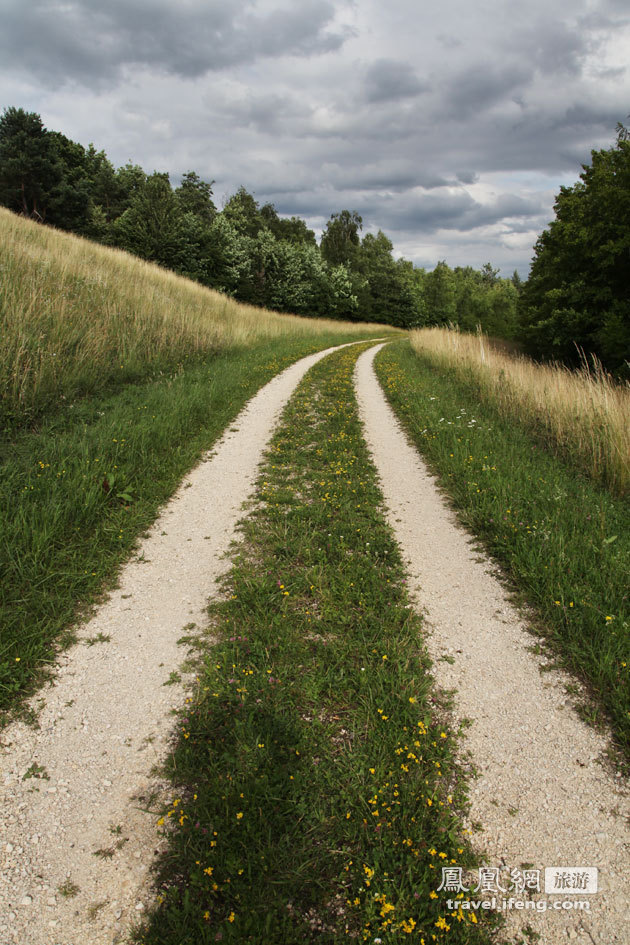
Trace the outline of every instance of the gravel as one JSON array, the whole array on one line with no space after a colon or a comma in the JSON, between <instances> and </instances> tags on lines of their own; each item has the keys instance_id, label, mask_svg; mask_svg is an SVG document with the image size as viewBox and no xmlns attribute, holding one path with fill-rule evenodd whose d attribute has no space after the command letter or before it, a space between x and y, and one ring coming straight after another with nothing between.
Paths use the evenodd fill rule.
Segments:
<instances>
[{"instance_id":1,"label":"gravel","mask_svg":"<svg viewBox=\"0 0 630 945\"><path fill-rule=\"evenodd\" d=\"M183 705L187 683L164 685L186 655L177 643L187 624L207 625L206 605L227 565L224 559L246 501L253 489L259 463L284 404L308 369L336 347L304 358L277 376L252 399L219 442L184 481L120 575L120 585L79 633L78 643L62 656L55 680L30 704L38 712L39 728L16 722L0 734L0 944L12 945L111 945L137 920L150 902L150 869L161 846L154 816L146 810L165 787L152 772L165 758L173 728L172 711ZM81 641L103 633L110 641L88 646Z\"/></svg>"},{"instance_id":2,"label":"gravel","mask_svg":"<svg viewBox=\"0 0 630 945\"><path fill-rule=\"evenodd\" d=\"M629 797L621 782L600 761L608 745L606 737L584 724L572 709L565 690L568 679L556 671L541 673L541 660L528 651L532 641L522 615L512 605L491 561L476 547L473 539L457 522L416 450L409 444L383 394L373 371L373 360L381 345L363 354L357 363L356 386L366 438L380 477L391 525L407 562L411 591L430 631L428 642L438 686L455 690L456 717L473 721L466 734L466 747L480 776L472 782L470 823L479 822L484 831L472 834L473 843L487 854L488 867L520 868L525 862L540 870L555 866L593 866L599 868L599 893L560 898L589 900L591 912L549 911L508 912L508 928L511 932L528 923L541 936L540 945L560 945L570 940L580 945L613 945L630 942L628 919L630 911Z\"/></svg>"}]
</instances>

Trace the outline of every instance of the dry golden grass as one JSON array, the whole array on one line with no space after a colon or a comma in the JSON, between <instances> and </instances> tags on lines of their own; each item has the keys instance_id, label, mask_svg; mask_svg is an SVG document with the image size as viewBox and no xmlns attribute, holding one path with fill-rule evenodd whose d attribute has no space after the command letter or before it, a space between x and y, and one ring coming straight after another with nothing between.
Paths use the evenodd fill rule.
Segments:
<instances>
[{"instance_id":1,"label":"dry golden grass","mask_svg":"<svg viewBox=\"0 0 630 945\"><path fill-rule=\"evenodd\" d=\"M413 332L410 339L414 350L442 368L451 370L468 382L472 382L481 398L496 405L505 417L518 420L544 435L562 453L576 459L592 477L605 483L621 495L627 492L630 478L630 386L617 384L598 366L574 372L559 366L539 365L524 357L511 356L495 348L486 337L461 334L456 330L429 328Z\"/></svg>"},{"instance_id":2,"label":"dry golden grass","mask_svg":"<svg viewBox=\"0 0 630 945\"><path fill-rule=\"evenodd\" d=\"M373 332L382 326L283 315L243 304L130 255L27 221L0 207L0 323L3 331L0 352L0 401L6 412L37 410L52 399L98 389L104 385L145 376L149 370L170 369L182 361L220 350L283 338Z\"/></svg>"}]
</instances>

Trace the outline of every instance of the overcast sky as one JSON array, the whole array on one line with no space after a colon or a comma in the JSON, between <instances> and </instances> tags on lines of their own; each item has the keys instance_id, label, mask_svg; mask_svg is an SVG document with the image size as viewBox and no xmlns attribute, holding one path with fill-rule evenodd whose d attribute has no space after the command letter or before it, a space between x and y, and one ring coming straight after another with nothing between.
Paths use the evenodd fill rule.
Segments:
<instances>
[{"instance_id":1,"label":"overcast sky","mask_svg":"<svg viewBox=\"0 0 630 945\"><path fill-rule=\"evenodd\" d=\"M105 151L116 166L131 160L148 170L170 171L173 183L190 168L212 181L217 204L242 184L262 202L272 201L280 213L301 215L319 232L331 213L345 208L361 213L367 232L382 228L394 242L395 252L431 269L440 258L453 266L491 262L509 276L515 267L526 276L536 236L552 217L553 199L561 184L573 184L592 149L613 144L616 124L630 114L630 4L624 0L391 0L113 0L0 0L0 104L39 112L46 126Z\"/></svg>"}]
</instances>

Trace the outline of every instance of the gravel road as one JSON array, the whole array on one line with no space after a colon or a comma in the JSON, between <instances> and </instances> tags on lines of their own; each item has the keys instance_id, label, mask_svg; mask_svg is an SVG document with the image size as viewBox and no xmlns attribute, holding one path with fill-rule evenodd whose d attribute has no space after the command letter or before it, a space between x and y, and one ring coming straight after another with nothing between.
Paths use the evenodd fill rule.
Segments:
<instances>
[{"instance_id":1,"label":"gravel road","mask_svg":"<svg viewBox=\"0 0 630 945\"><path fill-rule=\"evenodd\" d=\"M207 457L187 477L121 575L119 587L80 632L78 644L62 656L56 679L32 703L39 712L39 729L16 723L0 733L0 945L109 945L125 941L129 927L149 905L149 870L160 844L153 815L144 812L153 793L165 789L151 771L166 755L173 724L171 712L184 703L186 682L164 685L186 655L177 643L187 624L206 625L205 607L227 565L224 558L254 484L260 459L285 403L308 368L335 348L291 365L256 395ZM532 640L491 566L456 522L415 450L409 446L383 396L372 368L375 348L360 357L355 378L366 436L380 474L391 522L406 559L413 592L428 621L437 683L456 690L456 714L473 720L466 743L481 776L473 783L471 818L485 827L474 839L486 850L489 867L595 866L599 871L600 892L589 897L591 912L510 912L510 928L528 923L541 934L540 945L615 945L628 942L630 871L627 827L630 805L622 786L597 760L606 747L605 739L583 724L571 709L560 674L539 671L539 660L527 651ZM101 634L111 639L89 646L85 641Z\"/></svg>"},{"instance_id":2,"label":"gravel road","mask_svg":"<svg viewBox=\"0 0 630 945\"><path fill-rule=\"evenodd\" d=\"M542 935L538 945L615 945L630 942L630 908L629 799L620 782L597 761L606 748L606 739L582 722L572 709L560 673L540 671L540 659L527 651L533 641L518 611L512 605L492 565L457 522L414 447L410 446L383 394L372 367L379 345L360 356L356 371L356 386L366 438L379 473L390 521L405 558L413 594L430 628L429 646L438 685L455 690L457 717L473 720L465 742L480 775L472 786L471 820L482 823L484 832L474 835L474 842L487 852L488 867L521 868L525 863L537 868L592 866L599 870L599 892L589 895L540 896L559 901L589 900L590 911L512 911L507 914L511 931L527 924Z\"/></svg>"}]
</instances>

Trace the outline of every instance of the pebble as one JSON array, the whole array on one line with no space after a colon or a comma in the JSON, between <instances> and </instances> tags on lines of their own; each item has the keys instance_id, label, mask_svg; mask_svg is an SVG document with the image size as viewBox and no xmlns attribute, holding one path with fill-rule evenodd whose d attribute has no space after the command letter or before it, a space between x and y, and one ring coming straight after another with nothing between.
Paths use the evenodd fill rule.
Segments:
<instances>
[{"instance_id":1,"label":"pebble","mask_svg":"<svg viewBox=\"0 0 630 945\"><path fill-rule=\"evenodd\" d=\"M26 906L31 905L32 903L32 897L28 895L26 895L22 898L21 903L21 905Z\"/></svg>"},{"instance_id":2,"label":"pebble","mask_svg":"<svg viewBox=\"0 0 630 945\"><path fill-rule=\"evenodd\" d=\"M5 844L5 852L8 853L12 853L14 849L14 845L10 843Z\"/></svg>"},{"instance_id":3,"label":"pebble","mask_svg":"<svg viewBox=\"0 0 630 945\"><path fill-rule=\"evenodd\" d=\"M139 912L145 911L144 910L144 904L141 902L137 902L135 906L135 910Z\"/></svg>"}]
</instances>

